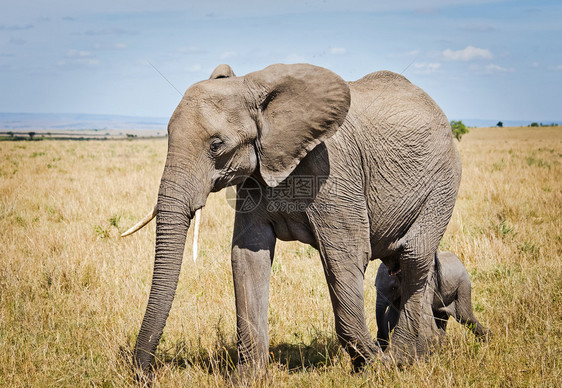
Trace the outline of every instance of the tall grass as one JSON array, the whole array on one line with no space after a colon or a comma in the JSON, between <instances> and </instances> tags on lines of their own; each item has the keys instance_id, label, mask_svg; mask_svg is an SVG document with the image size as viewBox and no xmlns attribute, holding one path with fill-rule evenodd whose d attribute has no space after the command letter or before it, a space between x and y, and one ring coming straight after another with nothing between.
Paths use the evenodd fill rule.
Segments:
<instances>
[{"instance_id":1,"label":"tall grass","mask_svg":"<svg viewBox=\"0 0 562 388\"><path fill-rule=\"evenodd\" d=\"M271 354L268 383L274 386L534 386L560 386L562 382L562 303L561 223L562 192L561 179L562 133L560 128L472 129L458 145L463 163L463 179L453 219L442 242L442 249L454 251L466 265L473 282L473 303L478 319L495 333L490 343L481 343L452 320L449 325L447 341L439 351L402 371L382 369L377 363L362 373L351 374L350 360L337 343L328 292L317 251L302 244L279 242L272 272L269 319ZM127 239L118 236L153 207L166 152L166 140L147 140L92 142L0 142L0 385L9 387L48 386L127 386L135 384L130 368L132 350L148 297L154 253L154 223ZM224 376L235 363L235 312L229 255L234 213L222 192L211 196L203 212L199 261L192 263L190 232L177 294L158 352L159 366L155 386L225 386ZM368 269L365 286L367 318L372 334L376 332L374 278L378 264L376 260Z\"/></svg>"}]
</instances>

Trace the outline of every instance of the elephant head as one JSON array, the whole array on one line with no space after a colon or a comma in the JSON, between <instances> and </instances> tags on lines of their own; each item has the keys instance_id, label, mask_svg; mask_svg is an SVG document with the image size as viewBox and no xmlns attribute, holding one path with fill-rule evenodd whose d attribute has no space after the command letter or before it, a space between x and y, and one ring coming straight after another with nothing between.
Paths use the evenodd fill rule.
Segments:
<instances>
[{"instance_id":1,"label":"elephant head","mask_svg":"<svg viewBox=\"0 0 562 388\"><path fill-rule=\"evenodd\" d=\"M228 65L221 65L213 73L211 79L194 84L186 92L168 123L168 152L159 190L156 208L152 214L156 214L156 241L154 270L149 300L134 350L135 366L144 370L150 368L172 304L179 276L187 231L195 212L205 205L209 193L243 182L248 176L252 176L264 185L275 186L285 179L314 147L334 134L344 121L350 104L350 92L347 83L335 74L323 68L303 64L287 65L277 64L242 77L236 77Z\"/></svg>"}]
</instances>

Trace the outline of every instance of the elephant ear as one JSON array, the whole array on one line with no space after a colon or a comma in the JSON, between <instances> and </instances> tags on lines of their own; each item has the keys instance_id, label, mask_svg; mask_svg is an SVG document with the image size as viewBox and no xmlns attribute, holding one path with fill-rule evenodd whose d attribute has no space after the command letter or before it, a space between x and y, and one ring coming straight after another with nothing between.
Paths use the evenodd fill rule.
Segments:
<instances>
[{"instance_id":1,"label":"elephant ear","mask_svg":"<svg viewBox=\"0 0 562 388\"><path fill-rule=\"evenodd\" d=\"M220 64L222 65L218 65L212 73L209 79L229 78L234 77L235 77L235 74L229 65L225 64Z\"/></svg>"},{"instance_id":2,"label":"elephant ear","mask_svg":"<svg viewBox=\"0 0 562 388\"><path fill-rule=\"evenodd\" d=\"M245 76L245 81L250 83L250 89L257 91L258 107L257 119L259 135L256 144L261 176L269 186L274 187L284 180L296 167L303 158L317 145L332 136L344 122L350 105L350 91L346 82L334 73L326 69L306 64L296 64L292 65L276 64Z\"/></svg>"}]
</instances>

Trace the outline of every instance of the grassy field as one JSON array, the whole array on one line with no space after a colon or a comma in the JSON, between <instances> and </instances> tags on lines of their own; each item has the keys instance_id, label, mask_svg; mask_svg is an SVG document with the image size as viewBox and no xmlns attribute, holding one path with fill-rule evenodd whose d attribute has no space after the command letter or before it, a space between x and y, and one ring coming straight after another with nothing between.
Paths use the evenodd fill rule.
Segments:
<instances>
[{"instance_id":1,"label":"grassy field","mask_svg":"<svg viewBox=\"0 0 562 388\"><path fill-rule=\"evenodd\" d=\"M480 343L465 329L451 320L446 343L440 351L402 371L382 369L377 363L362 373L352 375L349 358L337 344L328 292L317 251L299 243L279 243L272 273L269 320L271 349L270 384L275 387L408 386L454 387L467 386L562 386L562 173L562 128L535 128L473 129L458 144L463 164L462 184L453 218L441 246L456 253L467 267L473 283L473 303L478 319L495 333L490 343ZM118 236L154 206L167 146L165 139L93 142L52 141L0 142L0 387L87 386L134 386L130 365L132 350L148 298L154 247L154 223L125 240ZM231 369L235 352L235 309L229 256L234 213L222 192L211 196L203 213L198 263L191 262L191 230L177 293L159 349L160 366L155 386L226 386L224 374ZM372 333L376 333L374 278L379 261L369 267L365 284L367 319Z\"/></svg>"}]
</instances>

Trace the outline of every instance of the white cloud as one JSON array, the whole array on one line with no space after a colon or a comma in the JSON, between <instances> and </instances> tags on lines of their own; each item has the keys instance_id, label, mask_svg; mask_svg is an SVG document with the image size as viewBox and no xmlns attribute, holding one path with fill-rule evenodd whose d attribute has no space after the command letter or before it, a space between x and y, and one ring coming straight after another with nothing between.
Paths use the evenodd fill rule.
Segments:
<instances>
[{"instance_id":1,"label":"white cloud","mask_svg":"<svg viewBox=\"0 0 562 388\"><path fill-rule=\"evenodd\" d=\"M108 28L104 28L95 30L89 30L81 34L84 35L92 36L109 35L126 35L137 34L134 32L128 31L123 29L119 27L106 27Z\"/></svg>"},{"instance_id":2,"label":"white cloud","mask_svg":"<svg viewBox=\"0 0 562 388\"><path fill-rule=\"evenodd\" d=\"M421 7L414 9L414 12L419 14L424 15L434 14L439 11L438 10L437 7L429 5L427 6Z\"/></svg>"},{"instance_id":3,"label":"white cloud","mask_svg":"<svg viewBox=\"0 0 562 388\"><path fill-rule=\"evenodd\" d=\"M442 54L445 59L457 61L468 61L479 58L486 59L490 59L493 57L491 52L487 49L478 48L473 46L468 46L464 49L460 50L455 50L447 49L442 52Z\"/></svg>"},{"instance_id":4,"label":"white cloud","mask_svg":"<svg viewBox=\"0 0 562 388\"><path fill-rule=\"evenodd\" d=\"M537 61L531 63L531 67L536 68L538 68L540 66L539 62L535 62Z\"/></svg>"},{"instance_id":5,"label":"white cloud","mask_svg":"<svg viewBox=\"0 0 562 388\"><path fill-rule=\"evenodd\" d=\"M10 31L27 30L35 28L33 27L35 26L31 24L21 25L8 25L0 24L0 31L5 30Z\"/></svg>"},{"instance_id":6,"label":"white cloud","mask_svg":"<svg viewBox=\"0 0 562 388\"><path fill-rule=\"evenodd\" d=\"M75 58L77 59L67 60L62 60L57 62L57 66L62 67L71 67L88 66L86 67L96 66L100 64L100 61L94 58Z\"/></svg>"},{"instance_id":7,"label":"white cloud","mask_svg":"<svg viewBox=\"0 0 562 388\"><path fill-rule=\"evenodd\" d=\"M91 57L91 51L81 50L71 49L73 50L69 50L66 55L67 58L82 58Z\"/></svg>"},{"instance_id":8,"label":"white cloud","mask_svg":"<svg viewBox=\"0 0 562 388\"><path fill-rule=\"evenodd\" d=\"M562 65L556 65L558 66L552 66L548 68L551 70L558 71L562 71Z\"/></svg>"},{"instance_id":9,"label":"white cloud","mask_svg":"<svg viewBox=\"0 0 562 388\"><path fill-rule=\"evenodd\" d=\"M56 65L60 67L79 67L84 66L89 67L96 66L100 64L99 60L93 57L91 52L86 50L79 50L73 49L66 52L65 59L58 61Z\"/></svg>"},{"instance_id":10,"label":"white cloud","mask_svg":"<svg viewBox=\"0 0 562 388\"><path fill-rule=\"evenodd\" d=\"M508 68L504 67L494 64L490 64L485 67L485 68L488 73L510 73L515 72L515 69L513 68Z\"/></svg>"},{"instance_id":11,"label":"white cloud","mask_svg":"<svg viewBox=\"0 0 562 388\"><path fill-rule=\"evenodd\" d=\"M190 46L181 47L177 50L178 52L187 53L201 53L205 51L199 48L200 47L190 45Z\"/></svg>"},{"instance_id":12,"label":"white cloud","mask_svg":"<svg viewBox=\"0 0 562 388\"><path fill-rule=\"evenodd\" d=\"M17 37L12 37L9 39L9 43L15 45L23 45L27 43L28 42L24 39Z\"/></svg>"},{"instance_id":13,"label":"white cloud","mask_svg":"<svg viewBox=\"0 0 562 388\"><path fill-rule=\"evenodd\" d=\"M495 31L495 27L493 25L485 23L469 23L463 27L463 30L471 32L488 32Z\"/></svg>"},{"instance_id":14,"label":"white cloud","mask_svg":"<svg viewBox=\"0 0 562 388\"><path fill-rule=\"evenodd\" d=\"M128 46L124 43L119 42L115 43L94 43L92 47L97 50L122 50L127 48Z\"/></svg>"},{"instance_id":15,"label":"white cloud","mask_svg":"<svg viewBox=\"0 0 562 388\"><path fill-rule=\"evenodd\" d=\"M220 57L222 59L226 59L230 58L235 57L239 54L238 53L234 51L226 51L228 52L224 52Z\"/></svg>"},{"instance_id":16,"label":"white cloud","mask_svg":"<svg viewBox=\"0 0 562 388\"><path fill-rule=\"evenodd\" d=\"M413 66L413 72L419 74L429 74L437 72L440 69L441 65L440 63L414 63Z\"/></svg>"},{"instance_id":17,"label":"white cloud","mask_svg":"<svg viewBox=\"0 0 562 388\"><path fill-rule=\"evenodd\" d=\"M479 65L471 65L469 68L470 71L476 74L483 75L502 74L513 73L516 71L515 68L509 67L504 67L493 63L485 66Z\"/></svg>"},{"instance_id":18,"label":"white cloud","mask_svg":"<svg viewBox=\"0 0 562 388\"><path fill-rule=\"evenodd\" d=\"M419 50L410 50L412 51L393 53L386 55L390 58L410 58L419 56L421 53L421 51Z\"/></svg>"},{"instance_id":19,"label":"white cloud","mask_svg":"<svg viewBox=\"0 0 562 388\"><path fill-rule=\"evenodd\" d=\"M347 52L346 48L342 47L334 47L329 49L329 53L335 55L343 55L347 53Z\"/></svg>"},{"instance_id":20,"label":"white cloud","mask_svg":"<svg viewBox=\"0 0 562 388\"><path fill-rule=\"evenodd\" d=\"M309 61L305 58L295 53L291 53L286 57L284 62L287 63L305 63Z\"/></svg>"},{"instance_id":21,"label":"white cloud","mask_svg":"<svg viewBox=\"0 0 562 388\"><path fill-rule=\"evenodd\" d=\"M191 72L197 72L201 71L202 67L200 64L195 64L186 68L186 71Z\"/></svg>"}]
</instances>

